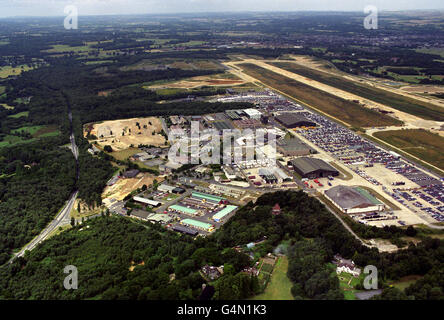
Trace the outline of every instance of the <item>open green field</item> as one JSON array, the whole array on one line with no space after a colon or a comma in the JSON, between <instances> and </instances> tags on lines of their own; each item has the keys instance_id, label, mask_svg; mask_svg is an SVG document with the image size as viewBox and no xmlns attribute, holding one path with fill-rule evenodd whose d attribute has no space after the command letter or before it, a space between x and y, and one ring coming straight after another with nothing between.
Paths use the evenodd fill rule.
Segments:
<instances>
[{"instance_id":1,"label":"open green field","mask_svg":"<svg viewBox=\"0 0 444 320\"><path fill-rule=\"evenodd\" d=\"M252 298L252 300L294 300L294 299L291 293L292 284L290 280L287 276L288 264L288 258L285 256L281 256L278 260L275 265L274 270L272 274L271 279L263 293Z\"/></svg>"},{"instance_id":2,"label":"open green field","mask_svg":"<svg viewBox=\"0 0 444 320\"><path fill-rule=\"evenodd\" d=\"M402 291L403 291L408 287L413 284L417 281L423 277L424 276L416 275L412 275L410 276L402 277L402 278L395 282L390 285L394 287L395 287Z\"/></svg>"},{"instance_id":3,"label":"open green field","mask_svg":"<svg viewBox=\"0 0 444 320\"><path fill-rule=\"evenodd\" d=\"M13 135L6 135L0 143L0 148L10 146L14 146L19 144L28 143L35 141L37 140L35 138L27 139L26 140L20 137Z\"/></svg>"},{"instance_id":4,"label":"open green field","mask_svg":"<svg viewBox=\"0 0 444 320\"><path fill-rule=\"evenodd\" d=\"M10 132L15 134L6 135L0 143L0 148L9 146L13 146L21 144L28 143L35 141L40 138L55 136L59 135L60 131L54 127L50 126L27 126L12 130ZM33 136L29 139L25 139L22 137L14 135L20 132L27 132Z\"/></svg>"},{"instance_id":5,"label":"open green field","mask_svg":"<svg viewBox=\"0 0 444 320\"><path fill-rule=\"evenodd\" d=\"M14 109L14 107L7 104L1 103L0 106L5 109L10 110Z\"/></svg>"},{"instance_id":6,"label":"open green field","mask_svg":"<svg viewBox=\"0 0 444 320\"><path fill-rule=\"evenodd\" d=\"M125 71L136 70L154 70L160 67L166 67L187 70L224 70L217 61L198 59L168 59L157 59L153 60L147 59L142 60L134 64L121 67L121 70Z\"/></svg>"},{"instance_id":7,"label":"open green field","mask_svg":"<svg viewBox=\"0 0 444 320\"><path fill-rule=\"evenodd\" d=\"M244 63L239 65L249 75L257 79L275 89L279 90L292 97L301 101L311 107L326 113L331 116L345 122L354 127L365 127L386 126L401 125L402 122L386 115L381 114L377 112L361 106L357 104L335 96L279 74L265 69L253 64Z\"/></svg>"},{"instance_id":8,"label":"open green field","mask_svg":"<svg viewBox=\"0 0 444 320\"><path fill-rule=\"evenodd\" d=\"M89 45L80 46L76 46L72 47L68 45L53 45L52 48L47 50L43 50L43 52L52 53L56 53L73 52L78 53L83 52L87 52L93 50Z\"/></svg>"},{"instance_id":9,"label":"open green field","mask_svg":"<svg viewBox=\"0 0 444 320\"><path fill-rule=\"evenodd\" d=\"M410 129L406 130L399 130L383 131L374 133L374 136L390 144L399 148L404 151L425 161L439 168L444 170L444 138L438 135L422 129Z\"/></svg>"},{"instance_id":10,"label":"open green field","mask_svg":"<svg viewBox=\"0 0 444 320\"><path fill-rule=\"evenodd\" d=\"M8 117L13 118L28 117L29 115L29 111L23 111L25 112L21 112L13 115L9 115Z\"/></svg>"},{"instance_id":11,"label":"open green field","mask_svg":"<svg viewBox=\"0 0 444 320\"><path fill-rule=\"evenodd\" d=\"M126 161L130 157L137 153L141 152L141 150L137 148L128 148L128 149L120 151L115 151L110 154L116 159L122 161Z\"/></svg>"},{"instance_id":12,"label":"open green field","mask_svg":"<svg viewBox=\"0 0 444 320\"><path fill-rule=\"evenodd\" d=\"M444 48L422 48L420 49L416 49L415 51L417 52L424 53L428 54L439 55L444 58Z\"/></svg>"},{"instance_id":13,"label":"open green field","mask_svg":"<svg viewBox=\"0 0 444 320\"><path fill-rule=\"evenodd\" d=\"M20 75L22 72L27 71L33 69L25 65L19 65L21 66L14 67L8 66L0 67L0 78L6 78L13 75Z\"/></svg>"},{"instance_id":14,"label":"open green field","mask_svg":"<svg viewBox=\"0 0 444 320\"><path fill-rule=\"evenodd\" d=\"M12 133L16 133L23 132L30 133L28 134L34 135L45 126L41 126L37 125L38 126L25 126L17 129L11 130Z\"/></svg>"},{"instance_id":15,"label":"open green field","mask_svg":"<svg viewBox=\"0 0 444 320\"><path fill-rule=\"evenodd\" d=\"M371 87L351 81L339 76L332 75L328 73L308 68L289 62L278 62L276 63L271 63L272 65L314 80L322 83L357 95L362 97L388 106L401 111L429 120L444 121L444 111L440 107L424 102L387 91L382 89ZM419 77L417 76L404 76L407 77Z\"/></svg>"}]
</instances>

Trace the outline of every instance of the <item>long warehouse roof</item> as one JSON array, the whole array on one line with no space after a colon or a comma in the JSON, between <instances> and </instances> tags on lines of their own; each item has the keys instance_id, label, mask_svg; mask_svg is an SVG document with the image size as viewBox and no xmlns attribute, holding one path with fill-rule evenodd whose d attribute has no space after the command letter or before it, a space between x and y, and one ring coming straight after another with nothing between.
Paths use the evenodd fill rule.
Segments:
<instances>
[{"instance_id":1,"label":"long warehouse roof","mask_svg":"<svg viewBox=\"0 0 444 320\"><path fill-rule=\"evenodd\" d=\"M342 208L344 209L359 208L363 208L383 204L367 192L361 188L355 187L351 187L340 185L329 189L325 193L327 196Z\"/></svg>"},{"instance_id":2,"label":"long warehouse roof","mask_svg":"<svg viewBox=\"0 0 444 320\"><path fill-rule=\"evenodd\" d=\"M228 214L232 212L236 209L237 209L237 206L231 205L227 205L226 207L217 213L213 216L213 219L220 219L222 218Z\"/></svg>"},{"instance_id":3,"label":"long warehouse roof","mask_svg":"<svg viewBox=\"0 0 444 320\"><path fill-rule=\"evenodd\" d=\"M194 209L193 209L178 205L173 205L169 207L169 208L174 210L183 212L191 214L194 214L198 211Z\"/></svg>"},{"instance_id":4,"label":"long warehouse roof","mask_svg":"<svg viewBox=\"0 0 444 320\"><path fill-rule=\"evenodd\" d=\"M337 170L326 162L320 159L307 157L301 157L291 161L292 164L305 174L319 170L332 171L337 171Z\"/></svg>"},{"instance_id":5,"label":"long warehouse roof","mask_svg":"<svg viewBox=\"0 0 444 320\"><path fill-rule=\"evenodd\" d=\"M211 224L195 220L191 219L185 219L181 221L183 224L187 224L188 225L197 227L205 229L209 229L213 226Z\"/></svg>"},{"instance_id":6,"label":"long warehouse roof","mask_svg":"<svg viewBox=\"0 0 444 320\"><path fill-rule=\"evenodd\" d=\"M198 192L193 192L192 195L192 197L196 197L202 199L210 200L214 201L219 202L222 200L224 200L224 198L207 194Z\"/></svg>"}]
</instances>

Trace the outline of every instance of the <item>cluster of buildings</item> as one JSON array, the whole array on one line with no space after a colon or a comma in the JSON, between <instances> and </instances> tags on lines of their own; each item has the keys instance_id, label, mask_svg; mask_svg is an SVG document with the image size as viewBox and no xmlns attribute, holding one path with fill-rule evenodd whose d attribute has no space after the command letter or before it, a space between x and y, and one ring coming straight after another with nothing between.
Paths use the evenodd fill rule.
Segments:
<instances>
[{"instance_id":1,"label":"cluster of buildings","mask_svg":"<svg viewBox=\"0 0 444 320\"><path fill-rule=\"evenodd\" d=\"M336 270L337 274L339 274L343 272L348 273L358 278L361 273L361 269L357 267L353 261L351 260L345 259L340 256L340 255L336 254L332 263L336 265L337 266Z\"/></svg>"}]
</instances>

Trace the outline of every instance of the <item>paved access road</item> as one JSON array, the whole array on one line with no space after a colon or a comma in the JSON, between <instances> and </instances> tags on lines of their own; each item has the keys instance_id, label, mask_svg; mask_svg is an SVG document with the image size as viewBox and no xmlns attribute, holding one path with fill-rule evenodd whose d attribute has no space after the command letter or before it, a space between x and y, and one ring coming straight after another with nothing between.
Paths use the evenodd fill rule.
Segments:
<instances>
[{"instance_id":1,"label":"paved access road","mask_svg":"<svg viewBox=\"0 0 444 320\"><path fill-rule=\"evenodd\" d=\"M47 239L50 234L61 226L66 225L70 223L70 214L71 212L78 194L78 191L74 191L71 195L66 204L58 214L44 230L35 238L11 258L9 262L12 262L16 257L20 257L24 255L27 250L31 250L35 248L38 244ZM66 101L69 109L68 115L71 127L70 141L71 145L71 150L77 163L78 161L79 151L77 146L75 142L75 138L72 126L72 115L69 101L66 97ZM77 175L77 180L79 177L78 162L76 167Z\"/></svg>"},{"instance_id":2,"label":"paved access road","mask_svg":"<svg viewBox=\"0 0 444 320\"><path fill-rule=\"evenodd\" d=\"M24 256L25 251L34 249L38 244L47 239L49 235L59 227L70 223L70 213L74 205L78 192L79 191L75 191L71 196L64 207L52 222L35 238L18 252L11 260L11 262L14 258Z\"/></svg>"}]
</instances>

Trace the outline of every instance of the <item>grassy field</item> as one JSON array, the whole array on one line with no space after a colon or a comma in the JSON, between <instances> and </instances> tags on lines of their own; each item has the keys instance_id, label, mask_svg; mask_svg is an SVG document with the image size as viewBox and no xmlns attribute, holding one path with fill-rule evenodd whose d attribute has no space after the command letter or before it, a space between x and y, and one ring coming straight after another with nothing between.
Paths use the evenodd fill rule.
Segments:
<instances>
[{"instance_id":1,"label":"grassy field","mask_svg":"<svg viewBox=\"0 0 444 320\"><path fill-rule=\"evenodd\" d=\"M383 131L375 133L374 136L390 144L399 148L404 151L425 161L439 168L444 170L444 138L438 135L422 129L410 129L406 130L401 130Z\"/></svg>"},{"instance_id":2,"label":"grassy field","mask_svg":"<svg viewBox=\"0 0 444 320\"><path fill-rule=\"evenodd\" d=\"M8 117L13 118L28 117L29 115L29 111L23 111L25 112L21 112L13 115L9 115Z\"/></svg>"},{"instance_id":3,"label":"grassy field","mask_svg":"<svg viewBox=\"0 0 444 320\"><path fill-rule=\"evenodd\" d=\"M282 256L277 261L272 274L271 279L265 290L262 294L256 296L251 300L294 300L291 291L292 284L290 280L287 276L288 264L288 259L286 256Z\"/></svg>"},{"instance_id":4,"label":"grassy field","mask_svg":"<svg viewBox=\"0 0 444 320\"><path fill-rule=\"evenodd\" d=\"M14 107L7 104L2 104L4 103L0 104L1 107L5 109L10 110L14 109Z\"/></svg>"},{"instance_id":5,"label":"grassy field","mask_svg":"<svg viewBox=\"0 0 444 320\"><path fill-rule=\"evenodd\" d=\"M285 62L270 63L275 66L325 84L357 95L362 97L388 106L401 111L429 120L444 121L444 113L442 108L421 101L396 94L385 90L367 86L363 84L359 84L350 80L345 79L339 76L335 76L328 73L304 67L293 63Z\"/></svg>"},{"instance_id":6,"label":"grassy field","mask_svg":"<svg viewBox=\"0 0 444 320\"><path fill-rule=\"evenodd\" d=\"M412 275L410 276L402 277L402 278L395 282L390 285L394 287L395 287L402 291L403 291L408 287L413 284L418 280L422 278L422 276L418 275Z\"/></svg>"},{"instance_id":7,"label":"grassy field","mask_svg":"<svg viewBox=\"0 0 444 320\"><path fill-rule=\"evenodd\" d=\"M111 155L116 159L121 161L125 161L130 157L137 153L141 152L141 150L137 148L129 148L125 150L112 152Z\"/></svg>"},{"instance_id":8,"label":"grassy field","mask_svg":"<svg viewBox=\"0 0 444 320\"><path fill-rule=\"evenodd\" d=\"M19 65L21 66L14 67L8 66L0 67L0 78L6 78L12 75L20 75L22 72L27 71L33 69L25 65Z\"/></svg>"},{"instance_id":9,"label":"grassy field","mask_svg":"<svg viewBox=\"0 0 444 320\"><path fill-rule=\"evenodd\" d=\"M89 45L83 46L76 46L72 47L68 45L53 45L51 49L45 50L42 52L52 53L56 53L73 52L77 53L82 52L87 52L93 50Z\"/></svg>"},{"instance_id":10,"label":"grassy field","mask_svg":"<svg viewBox=\"0 0 444 320\"><path fill-rule=\"evenodd\" d=\"M0 148L8 146L13 146L24 143L28 143L32 142L36 140L35 138L28 139L26 140L20 137L12 135L6 135L0 143Z\"/></svg>"},{"instance_id":11,"label":"grassy field","mask_svg":"<svg viewBox=\"0 0 444 320\"><path fill-rule=\"evenodd\" d=\"M416 49L415 51L417 52L424 53L428 54L439 55L444 58L444 48L422 48L420 49Z\"/></svg>"},{"instance_id":12,"label":"grassy field","mask_svg":"<svg viewBox=\"0 0 444 320\"><path fill-rule=\"evenodd\" d=\"M36 126L25 126L17 129L11 130L12 133L16 133L23 132L30 133L28 134L34 135L40 130L45 127L43 126L38 125Z\"/></svg>"},{"instance_id":13,"label":"grassy field","mask_svg":"<svg viewBox=\"0 0 444 320\"><path fill-rule=\"evenodd\" d=\"M402 125L400 121L372 110L368 109L357 104L340 98L297 81L276 73L257 66L253 64L240 64L245 73L276 89L281 91L290 96L301 101L306 104L314 108L324 112L331 116L341 120L355 127L368 127L383 126Z\"/></svg>"},{"instance_id":14,"label":"grassy field","mask_svg":"<svg viewBox=\"0 0 444 320\"><path fill-rule=\"evenodd\" d=\"M69 224L65 225L64 225L54 230L49 234L47 239L51 238L63 232L64 231L69 229L73 227Z\"/></svg>"},{"instance_id":15,"label":"grassy field","mask_svg":"<svg viewBox=\"0 0 444 320\"><path fill-rule=\"evenodd\" d=\"M10 135L6 135L0 143L0 148L10 146L33 142L40 138L55 136L59 135L60 131L56 128L52 126L27 126L12 130ZM19 136L13 135L21 132L27 132L33 137L29 139L25 139Z\"/></svg>"}]
</instances>

